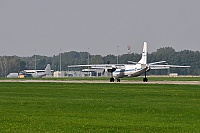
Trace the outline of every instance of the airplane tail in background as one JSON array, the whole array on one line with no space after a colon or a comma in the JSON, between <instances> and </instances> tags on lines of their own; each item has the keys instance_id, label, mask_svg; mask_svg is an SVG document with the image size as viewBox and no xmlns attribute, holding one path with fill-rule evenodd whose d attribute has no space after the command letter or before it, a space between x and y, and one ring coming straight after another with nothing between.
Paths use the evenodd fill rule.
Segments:
<instances>
[{"instance_id":1,"label":"airplane tail in background","mask_svg":"<svg viewBox=\"0 0 200 133\"><path fill-rule=\"evenodd\" d=\"M45 69L45 74L47 75L51 75L51 68L50 64L47 64L46 68Z\"/></svg>"},{"instance_id":2,"label":"airplane tail in background","mask_svg":"<svg viewBox=\"0 0 200 133\"><path fill-rule=\"evenodd\" d=\"M147 64L147 42L144 42L143 48L142 57L140 61L137 63L142 64Z\"/></svg>"}]
</instances>

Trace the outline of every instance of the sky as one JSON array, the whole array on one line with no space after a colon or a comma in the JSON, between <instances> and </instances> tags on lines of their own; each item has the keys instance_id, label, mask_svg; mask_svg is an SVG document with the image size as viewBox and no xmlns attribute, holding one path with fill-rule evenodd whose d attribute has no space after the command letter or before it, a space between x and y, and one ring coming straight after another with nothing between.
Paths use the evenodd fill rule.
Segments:
<instances>
[{"instance_id":1,"label":"sky","mask_svg":"<svg viewBox=\"0 0 200 133\"><path fill-rule=\"evenodd\" d=\"M4 55L31 56L35 54L50 56L57 55L61 52L78 51L85 51L95 55L98 54L105 56L111 54L115 55L128 53L128 46L131 46L131 52L137 53L141 53L144 40L148 43L148 53L154 52L158 49L164 47L172 47L177 51L185 50L200 51L200 0L0 0L0 55Z\"/></svg>"}]
</instances>

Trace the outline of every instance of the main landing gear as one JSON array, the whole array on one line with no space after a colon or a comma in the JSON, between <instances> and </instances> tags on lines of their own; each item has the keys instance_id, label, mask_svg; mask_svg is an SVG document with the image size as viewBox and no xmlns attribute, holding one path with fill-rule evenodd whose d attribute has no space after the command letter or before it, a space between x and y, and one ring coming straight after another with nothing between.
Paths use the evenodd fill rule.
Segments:
<instances>
[{"instance_id":1,"label":"main landing gear","mask_svg":"<svg viewBox=\"0 0 200 133\"><path fill-rule=\"evenodd\" d=\"M146 70L145 72L145 77L143 78L143 82L147 82L148 80L146 76Z\"/></svg>"},{"instance_id":2,"label":"main landing gear","mask_svg":"<svg viewBox=\"0 0 200 133\"><path fill-rule=\"evenodd\" d=\"M120 80L121 79L117 78L117 82L120 82Z\"/></svg>"},{"instance_id":3,"label":"main landing gear","mask_svg":"<svg viewBox=\"0 0 200 133\"><path fill-rule=\"evenodd\" d=\"M110 78L110 82L114 82L114 78L112 78L114 77ZM117 78L117 82L120 82L120 80L121 79Z\"/></svg>"},{"instance_id":4,"label":"main landing gear","mask_svg":"<svg viewBox=\"0 0 200 133\"><path fill-rule=\"evenodd\" d=\"M113 72L117 69L110 69L107 71L111 73L111 75L110 82L114 82L115 80L113 77ZM117 82L120 82L120 79L118 78L116 78Z\"/></svg>"},{"instance_id":5,"label":"main landing gear","mask_svg":"<svg viewBox=\"0 0 200 133\"><path fill-rule=\"evenodd\" d=\"M114 78L112 78L114 77L110 78L110 82L114 82Z\"/></svg>"}]
</instances>

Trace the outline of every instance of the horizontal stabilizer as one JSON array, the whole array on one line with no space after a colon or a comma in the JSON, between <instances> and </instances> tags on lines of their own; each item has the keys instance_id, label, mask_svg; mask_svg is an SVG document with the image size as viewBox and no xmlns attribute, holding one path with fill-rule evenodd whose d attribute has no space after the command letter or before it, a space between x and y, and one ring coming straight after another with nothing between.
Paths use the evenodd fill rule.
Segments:
<instances>
[{"instance_id":1,"label":"horizontal stabilizer","mask_svg":"<svg viewBox=\"0 0 200 133\"><path fill-rule=\"evenodd\" d=\"M128 61L128 63L134 64L138 64L138 62Z\"/></svg>"},{"instance_id":2,"label":"horizontal stabilizer","mask_svg":"<svg viewBox=\"0 0 200 133\"><path fill-rule=\"evenodd\" d=\"M165 63L167 61L161 61L157 62L149 63L149 65L160 64L161 63Z\"/></svg>"}]
</instances>

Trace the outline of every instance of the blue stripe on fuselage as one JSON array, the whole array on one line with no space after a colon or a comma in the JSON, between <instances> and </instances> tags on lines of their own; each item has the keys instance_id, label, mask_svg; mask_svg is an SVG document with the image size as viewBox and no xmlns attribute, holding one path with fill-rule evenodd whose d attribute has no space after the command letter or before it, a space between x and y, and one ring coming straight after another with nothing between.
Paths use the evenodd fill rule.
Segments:
<instances>
[{"instance_id":1,"label":"blue stripe on fuselage","mask_svg":"<svg viewBox=\"0 0 200 133\"><path fill-rule=\"evenodd\" d=\"M127 72L131 71L135 71L135 69L128 69L122 70L124 69L120 69L113 72L114 73ZM138 68L137 70L142 70L142 68Z\"/></svg>"}]
</instances>

